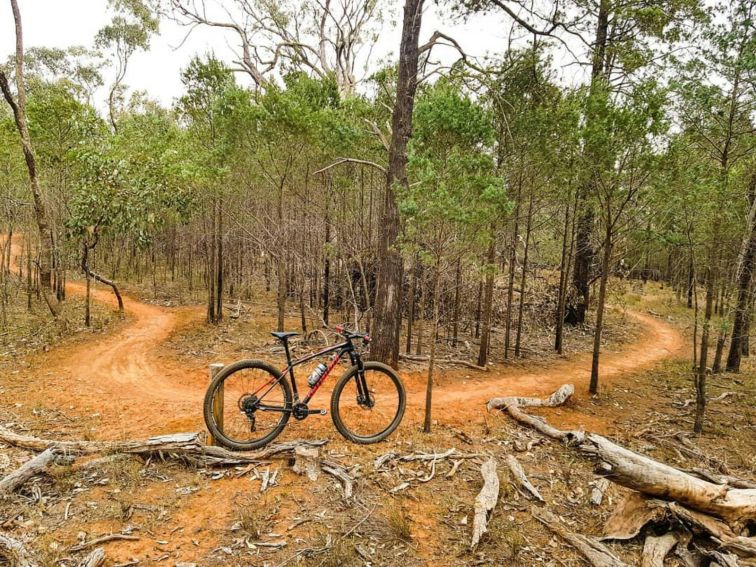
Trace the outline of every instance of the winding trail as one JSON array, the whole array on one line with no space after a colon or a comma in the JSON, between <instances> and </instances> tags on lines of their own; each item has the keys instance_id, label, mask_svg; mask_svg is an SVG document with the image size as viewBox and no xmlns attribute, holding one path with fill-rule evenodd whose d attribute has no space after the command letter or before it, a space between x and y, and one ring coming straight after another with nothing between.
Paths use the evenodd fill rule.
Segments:
<instances>
[{"instance_id":1,"label":"winding trail","mask_svg":"<svg viewBox=\"0 0 756 567\"><path fill-rule=\"evenodd\" d=\"M195 365L178 359L164 344L174 332L192 325L203 324L203 307L168 308L145 303L124 295L127 321L114 331L89 336L86 341L60 346L31 358L31 372L43 380L20 377L10 385L24 403L60 409L65 413L93 417L92 435L99 438L115 438L203 428L201 405L207 383L206 361ZM493 396L512 395L539 396L549 394L563 383L570 382L576 384L578 401L585 396L590 373L590 353L585 353L539 366L536 370L497 366L487 373L448 369L434 390L434 418L443 423L457 425L480 419L485 402ZM683 339L678 331L661 319L636 311L627 310L627 315L637 320L644 329L641 339L616 352L603 352L601 359L601 382L605 385L625 376L651 367L662 360L679 354L683 348ZM425 394L424 390L425 372L403 373L408 391L407 422L416 423L422 419ZM311 419L288 428L306 436L308 430L333 429L329 420ZM116 302L110 290L93 286L93 299L115 308ZM86 287L80 281L67 284L67 293L83 295ZM325 405L329 391L319 393L319 403Z\"/></svg>"},{"instance_id":2,"label":"winding trail","mask_svg":"<svg viewBox=\"0 0 756 567\"><path fill-rule=\"evenodd\" d=\"M37 403L82 415L95 416L98 424L92 434L100 438L114 438L202 428L201 405L207 382L206 366L191 366L180 360L162 344L176 331L192 324L202 324L202 308L168 308L147 304L126 296L125 301L128 321L116 331L93 336L84 342L60 347L36 356L32 366L36 374L47 376L42 382L27 382L27 395ZM534 371L502 367L487 373L451 370L447 372L453 378L434 388L435 419L450 426L480 420L485 402L492 397L503 395L547 395L565 382L576 383L578 400L585 395L590 374L590 357L587 353L550 363ZM602 354L601 367L602 384L607 384L625 375L638 372L680 352L683 344L680 334L671 326L655 317L634 311L627 311L644 326L643 338L620 351ZM424 403L424 372L404 373L408 391L407 422L415 423L421 421ZM306 436L310 430L332 430L330 420L312 419L288 428ZM93 299L116 307L110 290L95 289ZM69 283L68 293L84 294L84 286L80 283ZM319 400L327 400L328 391L322 391Z\"/></svg>"}]
</instances>

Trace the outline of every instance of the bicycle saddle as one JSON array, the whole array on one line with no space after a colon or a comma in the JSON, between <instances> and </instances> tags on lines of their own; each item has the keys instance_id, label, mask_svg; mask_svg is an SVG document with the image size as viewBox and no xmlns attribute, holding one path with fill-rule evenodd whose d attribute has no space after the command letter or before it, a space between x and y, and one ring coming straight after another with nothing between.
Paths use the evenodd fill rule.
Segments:
<instances>
[{"instance_id":1,"label":"bicycle saddle","mask_svg":"<svg viewBox=\"0 0 756 567\"><path fill-rule=\"evenodd\" d=\"M271 335L282 341L286 341L289 337L299 335L299 333L295 332L272 332Z\"/></svg>"}]
</instances>

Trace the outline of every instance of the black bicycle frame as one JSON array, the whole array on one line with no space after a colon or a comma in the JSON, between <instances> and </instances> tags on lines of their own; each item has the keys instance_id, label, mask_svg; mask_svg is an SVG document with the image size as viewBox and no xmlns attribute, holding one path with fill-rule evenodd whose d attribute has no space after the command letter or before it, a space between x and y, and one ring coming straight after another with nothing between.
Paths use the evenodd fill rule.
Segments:
<instances>
[{"instance_id":1,"label":"black bicycle frame","mask_svg":"<svg viewBox=\"0 0 756 567\"><path fill-rule=\"evenodd\" d=\"M330 353L335 353L325 371L311 388L301 403L308 404L312 398L337 364L345 354L348 354L352 365L358 368L356 379L358 395L361 400L369 400L368 390L364 374L364 366L361 358L356 351L351 338L347 338L345 342L329 347L317 352L292 361L288 342L283 342L287 361L287 367L281 371L280 376L264 385L256 391L254 396L268 385L268 389L257 399L261 400L289 373L295 403L300 402L299 395L293 369L297 366ZM291 409L275 407L260 404L257 409L272 411L292 412Z\"/></svg>"}]
</instances>

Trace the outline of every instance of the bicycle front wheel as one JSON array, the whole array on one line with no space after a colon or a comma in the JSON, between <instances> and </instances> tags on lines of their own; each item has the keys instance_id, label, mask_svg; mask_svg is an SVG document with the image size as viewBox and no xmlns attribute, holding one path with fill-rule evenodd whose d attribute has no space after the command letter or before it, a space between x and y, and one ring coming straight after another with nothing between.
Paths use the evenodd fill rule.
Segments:
<instances>
[{"instance_id":1,"label":"bicycle front wheel","mask_svg":"<svg viewBox=\"0 0 756 567\"><path fill-rule=\"evenodd\" d=\"M337 429L345 438L356 443L367 444L379 442L385 439L397 428L403 417L406 404L406 393L400 378L389 366L375 362L365 362L364 367L364 383L357 366L350 368L339 380L334 389L331 400L331 408L332 418Z\"/></svg>"},{"instance_id":2,"label":"bicycle front wheel","mask_svg":"<svg viewBox=\"0 0 756 567\"><path fill-rule=\"evenodd\" d=\"M227 448L234 450L250 450L264 446L280 434L287 422L291 413L292 396L289 384L274 367L261 361L251 360L242 360L223 368L212 381L205 396L204 407L205 422L214 439Z\"/></svg>"}]
</instances>

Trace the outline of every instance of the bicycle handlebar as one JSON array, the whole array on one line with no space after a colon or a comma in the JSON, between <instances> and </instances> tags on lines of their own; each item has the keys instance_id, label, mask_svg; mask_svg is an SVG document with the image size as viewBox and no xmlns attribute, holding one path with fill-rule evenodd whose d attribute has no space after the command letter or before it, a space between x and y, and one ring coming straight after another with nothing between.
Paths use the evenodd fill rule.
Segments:
<instances>
[{"instance_id":1,"label":"bicycle handlebar","mask_svg":"<svg viewBox=\"0 0 756 567\"><path fill-rule=\"evenodd\" d=\"M348 339L362 339L366 343L370 343L371 339L369 335L370 334L351 331L346 328L344 324L340 324L335 327L336 332Z\"/></svg>"}]
</instances>

